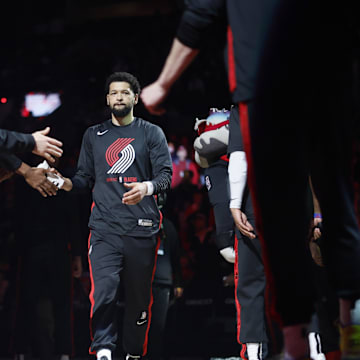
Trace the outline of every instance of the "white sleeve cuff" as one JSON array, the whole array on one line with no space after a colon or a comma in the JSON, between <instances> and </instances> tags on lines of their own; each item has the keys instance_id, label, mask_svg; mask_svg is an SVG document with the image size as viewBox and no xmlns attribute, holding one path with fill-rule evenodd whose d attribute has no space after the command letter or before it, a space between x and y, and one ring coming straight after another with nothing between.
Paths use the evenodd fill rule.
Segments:
<instances>
[{"instance_id":1,"label":"white sleeve cuff","mask_svg":"<svg viewBox=\"0 0 360 360\"><path fill-rule=\"evenodd\" d=\"M230 154L228 169L229 180L230 190L230 201L229 208L235 208L240 209L242 202L244 190L246 185L247 175L247 163L246 159L245 152L241 151L237 151Z\"/></svg>"},{"instance_id":2,"label":"white sleeve cuff","mask_svg":"<svg viewBox=\"0 0 360 360\"><path fill-rule=\"evenodd\" d=\"M147 191L146 195L148 196L153 195L154 191L154 186L152 182L150 181L144 181L146 182L142 182L147 185Z\"/></svg>"}]
</instances>

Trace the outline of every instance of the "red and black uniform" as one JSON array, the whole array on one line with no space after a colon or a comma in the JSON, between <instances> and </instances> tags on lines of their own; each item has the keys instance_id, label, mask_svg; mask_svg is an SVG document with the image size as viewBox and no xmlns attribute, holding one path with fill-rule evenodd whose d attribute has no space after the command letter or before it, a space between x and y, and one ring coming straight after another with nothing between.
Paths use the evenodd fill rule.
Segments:
<instances>
[{"instance_id":1,"label":"red and black uniform","mask_svg":"<svg viewBox=\"0 0 360 360\"><path fill-rule=\"evenodd\" d=\"M308 176L311 171L314 188L321 205L324 218L324 234L325 242L324 257L337 292L340 297L359 297L360 272L358 265L360 258L360 234L354 211L351 176L351 142L353 134L351 94L352 84L352 62L355 16L354 2L346 1L340 4L307 1L261 0L250 1L227 0L189 1L176 36L183 44L198 49L209 28L220 16L226 16L230 27L228 32L229 48L229 83L234 102L240 106L240 117L249 170L249 177L257 218L257 226L263 247L265 268L270 282L275 291L277 309L285 325L309 322L313 308L314 294L310 287L312 275L305 241L308 230L307 204Z\"/></svg>"},{"instance_id":2,"label":"red and black uniform","mask_svg":"<svg viewBox=\"0 0 360 360\"><path fill-rule=\"evenodd\" d=\"M151 285L154 272L157 243L156 235L160 224L160 215L154 196L147 196L138 204L129 206L122 203L122 196L127 190L123 183L151 181L154 187L154 194L170 189L172 169L171 160L165 136L159 127L136 117L131 124L124 126L116 126L109 120L101 124L88 128L84 135L76 174L72 179L74 188L93 188L93 207L89 222L91 232L89 240L89 261L92 280L92 289L90 295L91 305L91 320L93 340L91 347L92 353L104 347L114 351L117 335L117 326L116 306L121 278L125 292L124 336L123 341L124 351L134 355L142 355L146 353L147 337L151 316Z\"/></svg>"},{"instance_id":3,"label":"red and black uniform","mask_svg":"<svg viewBox=\"0 0 360 360\"><path fill-rule=\"evenodd\" d=\"M234 246L236 252L234 268L235 278L235 287L237 318L237 334L238 342L243 345L242 357L245 358L246 343L262 343L264 359L266 356L268 339L265 312L265 292L266 282L259 238L249 239L241 234L237 228L234 235L235 225L229 207L230 198L228 172L228 162L220 158L205 169L205 179L210 201L214 209L216 225L218 247ZM229 128L230 132L228 150L229 154L235 151L244 151L240 129L238 109L234 106L231 110ZM245 188L241 209L247 216L251 224L255 227L254 213L248 187Z\"/></svg>"},{"instance_id":4,"label":"red and black uniform","mask_svg":"<svg viewBox=\"0 0 360 360\"><path fill-rule=\"evenodd\" d=\"M265 307L265 297L266 281L264 267L262 259L262 252L259 238L250 239L242 234L236 228L235 248L236 252L235 269L236 302L237 314L238 341L243 344L256 342L264 344L268 342ZM237 107L233 107L231 111L230 122L230 132L228 150L229 154L236 151L244 151L242 136L240 130L239 113ZM248 185L246 185L242 199L241 210L247 217L251 225L255 228L255 216ZM267 356L264 351L264 358Z\"/></svg>"}]
</instances>

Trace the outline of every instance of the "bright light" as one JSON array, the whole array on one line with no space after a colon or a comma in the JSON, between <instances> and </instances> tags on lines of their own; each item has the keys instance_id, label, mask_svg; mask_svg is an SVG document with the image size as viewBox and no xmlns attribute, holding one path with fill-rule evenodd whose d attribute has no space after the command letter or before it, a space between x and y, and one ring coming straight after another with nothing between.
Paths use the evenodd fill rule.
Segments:
<instances>
[{"instance_id":1,"label":"bright light","mask_svg":"<svg viewBox=\"0 0 360 360\"><path fill-rule=\"evenodd\" d=\"M59 93L35 93L31 92L31 93L26 94L24 107L22 110L23 117L27 117L31 113L33 117L39 117L46 116L54 112L58 108L59 108L61 104L60 95Z\"/></svg>"},{"instance_id":2,"label":"bright light","mask_svg":"<svg viewBox=\"0 0 360 360\"><path fill-rule=\"evenodd\" d=\"M1 103L3 104L7 103L7 98L6 97L2 97L0 100Z\"/></svg>"}]
</instances>

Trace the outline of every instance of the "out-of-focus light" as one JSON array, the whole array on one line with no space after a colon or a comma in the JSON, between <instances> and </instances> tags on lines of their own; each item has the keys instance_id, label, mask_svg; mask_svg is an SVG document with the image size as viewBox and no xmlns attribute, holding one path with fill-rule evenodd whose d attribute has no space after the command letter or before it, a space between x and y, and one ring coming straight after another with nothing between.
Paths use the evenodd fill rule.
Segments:
<instances>
[{"instance_id":1,"label":"out-of-focus light","mask_svg":"<svg viewBox=\"0 0 360 360\"><path fill-rule=\"evenodd\" d=\"M5 97L1 97L0 102L3 104L7 103L7 98Z\"/></svg>"}]
</instances>

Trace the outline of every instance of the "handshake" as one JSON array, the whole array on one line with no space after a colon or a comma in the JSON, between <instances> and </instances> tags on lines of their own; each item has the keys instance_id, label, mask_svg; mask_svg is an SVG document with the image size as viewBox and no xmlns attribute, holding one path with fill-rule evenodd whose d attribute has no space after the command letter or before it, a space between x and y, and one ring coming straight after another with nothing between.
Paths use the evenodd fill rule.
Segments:
<instances>
[{"instance_id":1,"label":"handshake","mask_svg":"<svg viewBox=\"0 0 360 360\"><path fill-rule=\"evenodd\" d=\"M64 179L60 176L54 173L46 173L46 176L48 180L52 183L59 189L60 189L63 187L64 183ZM38 168L46 169L50 169L50 167L47 161L45 160L36 167Z\"/></svg>"}]
</instances>

